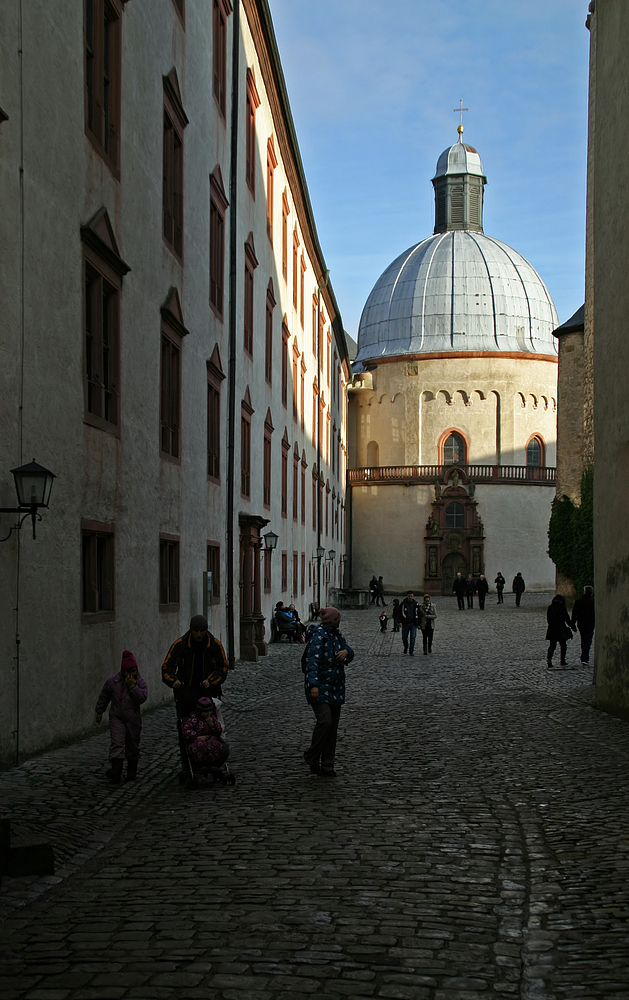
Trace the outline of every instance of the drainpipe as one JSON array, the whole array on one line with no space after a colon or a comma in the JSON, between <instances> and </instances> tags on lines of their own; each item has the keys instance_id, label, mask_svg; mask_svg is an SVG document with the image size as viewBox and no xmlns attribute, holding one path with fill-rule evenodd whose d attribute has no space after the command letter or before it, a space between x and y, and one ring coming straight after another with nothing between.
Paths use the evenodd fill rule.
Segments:
<instances>
[{"instance_id":1,"label":"drainpipe","mask_svg":"<svg viewBox=\"0 0 629 1000\"><path fill-rule=\"evenodd\" d=\"M230 179L229 185L230 195L229 297L228 330L229 355L228 364L228 450L226 530L226 604L228 663L230 669L234 668L235 658L234 560L235 551L234 530L234 503L236 391L236 295L237 273L237 204L238 132L240 16L240 0L236 0L233 11L232 34L232 72Z\"/></svg>"}]
</instances>

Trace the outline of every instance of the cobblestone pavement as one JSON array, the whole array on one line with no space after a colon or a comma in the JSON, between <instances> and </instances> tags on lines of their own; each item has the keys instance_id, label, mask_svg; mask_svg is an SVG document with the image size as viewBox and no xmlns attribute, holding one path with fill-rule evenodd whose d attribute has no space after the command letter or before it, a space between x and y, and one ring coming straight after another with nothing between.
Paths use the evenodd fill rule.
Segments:
<instances>
[{"instance_id":1,"label":"cobblestone pavement","mask_svg":"<svg viewBox=\"0 0 629 1000\"><path fill-rule=\"evenodd\" d=\"M3 923L0 982L3 1000L55 1000L201 998L219 1000L284 1000L314 996L423 1000L629 998L629 799L627 795L629 725L592 709L590 669L546 670L544 610L549 597L526 594L519 610L511 603L458 613L451 599L440 599L433 655L402 656L400 634L379 634L376 609L344 614L343 629L358 655L348 670L348 702L342 714L336 781L312 776L301 759L313 722L302 695L301 646L276 645L258 665L240 664L227 683L225 708L237 785L185 791L176 780L178 766L171 705L146 715L140 782L109 788L102 773L108 738L104 732L0 774L0 799L23 836L35 830L53 841L60 866L54 878L6 879L0 891ZM578 665L578 639L569 646L569 661Z\"/></svg>"}]
</instances>

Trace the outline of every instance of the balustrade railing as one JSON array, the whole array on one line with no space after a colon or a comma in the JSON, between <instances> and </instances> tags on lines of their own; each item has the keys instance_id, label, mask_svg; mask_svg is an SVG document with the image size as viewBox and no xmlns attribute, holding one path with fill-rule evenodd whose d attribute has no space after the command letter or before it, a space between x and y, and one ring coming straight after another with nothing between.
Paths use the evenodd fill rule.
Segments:
<instances>
[{"instance_id":1,"label":"balustrade railing","mask_svg":"<svg viewBox=\"0 0 629 1000\"><path fill-rule=\"evenodd\" d=\"M513 483L554 486L556 479L556 469L552 467L544 467L509 465L467 465L455 467L464 471L465 476L477 484L490 483ZM437 465L416 465L412 466L389 466L358 468L348 470L348 482L353 485L365 485L370 483L423 482L428 483L443 479L444 474L453 466Z\"/></svg>"}]
</instances>

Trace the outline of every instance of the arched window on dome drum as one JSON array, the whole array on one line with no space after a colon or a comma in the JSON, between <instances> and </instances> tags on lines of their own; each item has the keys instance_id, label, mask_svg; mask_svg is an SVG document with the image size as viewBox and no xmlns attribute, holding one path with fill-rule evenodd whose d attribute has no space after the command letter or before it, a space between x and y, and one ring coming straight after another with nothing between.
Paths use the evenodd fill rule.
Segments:
<instances>
[{"instance_id":1,"label":"arched window on dome drum","mask_svg":"<svg viewBox=\"0 0 629 1000\"><path fill-rule=\"evenodd\" d=\"M542 445L538 437L532 437L528 444L526 451L526 461L527 467L540 467L542 464Z\"/></svg>"},{"instance_id":2,"label":"arched window on dome drum","mask_svg":"<svg viewBox=\"0 0 629 1000\"><path fill-rule=\"evenodd\" d=\"M460 528L464 527L464 506L455 500L446 506L445 511L445 524L446 528Z\"/></svg>"},{"instance_id":3,"label":"arched window on dome drum","mask_svg":"<svg viewBox=\"0 0 629 1000\"><path fill-rule=\"evenodd\" d=\"M452 432L445 441L443 447L443 465L460 465L465 464L466 457L465 450L465 441L458 433Z\"/></svg>"}]
</instances>

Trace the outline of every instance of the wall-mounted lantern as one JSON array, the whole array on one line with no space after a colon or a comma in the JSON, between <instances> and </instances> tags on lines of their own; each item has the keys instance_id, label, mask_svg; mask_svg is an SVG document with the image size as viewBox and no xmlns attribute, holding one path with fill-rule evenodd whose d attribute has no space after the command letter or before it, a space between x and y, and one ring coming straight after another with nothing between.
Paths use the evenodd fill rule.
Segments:
<instances>
[{"instance_id":1,"label":"wall-mounted lantern","mask_svg":"<svg viewBox=\"0 0 629 1000\"><path fill-rule=\"evenodd\" d=\"M11 470L14 477L16 492L19 506L11 508L0 508L0 513L14 513L20 515L18 521L0 541L4 541L9 538L13 530L20 530L24 522L30 516L32 520L33 538L36 537L36 521L41 519L41 515L37 512L41 508L48 508L53 481L56 477L53 473L41 466L34 460L30 463Z\"/></svg>"}]
</instances>

